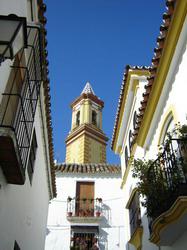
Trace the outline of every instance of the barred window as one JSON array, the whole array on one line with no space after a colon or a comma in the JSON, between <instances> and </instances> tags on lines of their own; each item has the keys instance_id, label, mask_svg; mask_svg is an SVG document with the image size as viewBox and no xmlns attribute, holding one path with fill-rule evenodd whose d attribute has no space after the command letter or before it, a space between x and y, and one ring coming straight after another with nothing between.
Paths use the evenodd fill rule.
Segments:
<instances>
[{"instance_id":1,"label":"barred window","mask_svg":"<svg viewBox=\"0 0 187 250\"><path fill-rule=\"evenodd\" d=\"M125 162L126 168L127 168L129 157L128 153L128 149L126 145L125 150Z\"/></svg>"},{"instance_id":2,"label":"barred window","mask_svg":"<svg viewBox=\"0 0 187 250\"><path fill-rule=\"evenodd\" d=\"M139 204L139 194L136 192L133 198L133 199L130 204L129 209L130 228L131 237L133 235L137 228L138 227L141 225L140 207Z\"/></svg>"},{"instance_id":3,"label":"barred window","mask_svg":"<svg viewBox=\"0 0 187 250\"><path fill-rule=\"evenodd\" d=\"M36 157L37 143L36 134L34 129L33 134L31 146L29 158L28 165L27 169L30 182L31 184L32 182L32 181L34 170L34 165Z\"/></svg>"}]
</instances>

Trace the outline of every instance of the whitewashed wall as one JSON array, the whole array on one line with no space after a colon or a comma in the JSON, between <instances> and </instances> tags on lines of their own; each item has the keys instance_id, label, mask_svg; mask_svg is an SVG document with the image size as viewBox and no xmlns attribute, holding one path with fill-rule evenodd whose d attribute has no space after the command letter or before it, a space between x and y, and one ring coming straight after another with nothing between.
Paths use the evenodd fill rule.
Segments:
<instances>
[{"instance_id":1,"label":"whitewashed wall","mask_svg":"<svg viewBox=\"0 0 187 250\"><path fill-rule=\"evenodd\" d=\"M187 20L186 18L183 28L170 68L168 75L165 82L164 88L151 124L149 132L145 143L144 148L138 147L135 153L135 158L140 158L144 157L148 159L156 159L158 151L158 145L164 120L166 116L171 109L174 113L174 120L183 124L187 124L187 76L186 72L187 68ZM148 225L145 208L141 207L141 213L143 228L144 228L143 235L142 250L183 250L187 249L187 244L186 240L187 231L184 231L184 234L178 239L172 245L168 247L164 246L160 247L160 248L150 242L149 239L150 235L149 234ZM132 176L131 171L128 176L127 180L123 188L125 200L125 205L129 199L131 191L136 185L136 180ZM132 126L132 115L129 121L129 126L126 131L120 133L121 137L120 140L124 140L121 157L121 163L124 173L125 171L125 157L124 150L128 140L126 135ZM128 233L127 240L130 239L128 210L126 210L126 217L127 235ZM140 103L142 93L142 89L139 87L137 98L137 104ZM133 250L135 249L130 243L127 249ZM132 108L131 113L134 109Z\"/></svg>"},{"instance_id":2,"label":"whitewashed wall","mask_svg":"<svg viewBox=\"0 0 187 250\"><path fill-rule=\"evenodd\" d=\"M37 109L35 127L38 146L36 154L36 159L34 167L35 168L32 182L31 186L29 181L27 171L26 172L26 181L24 185L17 185L7 184L3 174L0 167L0 249L5 250L12 250L15 240L17 241L21 249L30 250L40 250L44 249L45 235L45 231L47 220L49 198L48 183L46 167L46 162L42 136L41 124L39 120L39 106Z\"/></svg>"},{"instance_id":3,"label":"whitewashed wall","mask_svg":"<svg viewBox=\"0 0 187 250\"><path fill-rule=\"evenodd\" d=\"M36 153L36 158L34 167L35 169L31 186L26 169L26 181L24 185L17 185L7 184L0 166L0 250L13 250L15 239L22 250L40 250L44 249L46 228L48 210L48 206L50 194L49 188L50 184L50 179L48 175L49 171L49 157L47 149L48 147L48 143L46 134L45 113L44 111L43 114L44 127L43 127L39 103L36 112L34 125L36 132L37 141L38 147ZM20 16L27 16L27 0L0 0L0 15L16 14ZM6 86L10 71L11 60L7 60L0 65L0 103L2 100L2 94L4 91ZM41 95L42 105L44 105L43 98L43 92L41 89Z\"/></svg>"},{"instance_id":4,"label":"whitewashed wall","mask_svg":"<svg viewBox=\"0 0 187 250\"><path fill-rule=\"evenodd\" d=\"M175 53L172 61L168 75L166 79L164 88L157 108L154 117L149 133L146 140L145 147L150 148L146 155L150 158L154 151L155 156L158 150L158 144L162 126L166 115L170 110L174 111L174 118L182 124L187 124L187 100L186 96L187 90L187 76L186 72L187 66L187 19L186 19Z\"/></svg>"},{"instance_id":5,"label":"whitewashed wall","mask_svg":"<svg viewBox=\"0 0 187 250\"><path fill-rule=\"evenodd\" d=\"M69 249L70 243L70 224L66 218L66 209L67 205L66 201L68 196L75 197L76 191L76 181L95 181L95 198L100 197L103 199L103 203L106 208L103 214L105 216L100 224L100 236L105 240L102 242L100 242L100 250L110 250L125 249L125 230L124 226L125 222L124 211L125 208L123 200L123 193L120 187L120 180L121 176L113 174L86 174L77 174L73 173L66 174L58 173L57 178L57 198L52 201L49 208L48 223L47 229L46 244L45 250L65 250ZM86 225L90 225L89 223Z\"/></svg>"}]
</instances>

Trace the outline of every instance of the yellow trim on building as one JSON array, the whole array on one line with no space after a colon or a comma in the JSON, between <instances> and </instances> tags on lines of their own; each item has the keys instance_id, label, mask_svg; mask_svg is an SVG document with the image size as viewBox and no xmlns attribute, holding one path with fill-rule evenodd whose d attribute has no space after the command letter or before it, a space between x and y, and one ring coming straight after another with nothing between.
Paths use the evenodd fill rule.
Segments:
<instances>
[{"instance_id":1,"label":"yellow trim on building","mask_svg":"<svg viewBox=\"0 0 187 250\"><path fill-rule=\"evenodd\" d=\"M178 220L185 214L187 213L187 196L179 196L175 202L171 207L171 208L164 213L163 213L153 222L152 233L150 239L151 242L158 245L160 241L160 236L164 229Z\"/></svg>"},{"instance_id":2,"label":"yellow trim on building","mask_svg":"<svg viewBox=\"0 0 187 250\"><path fill-rule=\"evenodd\" d=\"M119 134L119 132L121 128L122 120L124 113L124 108L126 104L127 96L128 96L129 88L131 77L132 75L145 76L149 76L150 74L148 70L137 70L129 69L127 79L125 85L125 89L122 101L122 104L120 109L119 118L116 134L115 139L114 137L114 142L113 151L116 152L116 147L117 141ZM135 84L133 84L132 90L134 93L134 95L139 85L139 80L137 80L138 82L138 84L135 79Z\"/></svg>"},{"instance_id":3,"label":"yellow trim on building","mask_svg":"<svg viewBox=\"0 0 187 250\"><path fill-rule=\"evenodd\" d=\"M177 113L175 109L174 105L171 105L165 113L163 118L162 120L161 127L159 135L158 144L159 146L161 143L161 141L165 127L165 126L168 121L168 119L172 117L176 125L178 121Z\"/></svg>"},{"instance_id":4,"label":"yellow trim on building","mask_svg":"<svg viewBox=\"0 0 187 250\"><path fill-rule=\"evenodd\" d=\"M136 78L133 82L131 90L135 93L133 94L136 95L137 90L139 86L139 80L137 79Z\"/></svg>"},{"instance_id":5,"label":"yellow trim on building","mask_svg":"<svg viewBox=\"0 0 187 250\"><path fill-rule=\"evenodd\" d=\"M182 29L187 12L187 1L185 0L179 0L177 1L176 2L176 6L172 21L170 28L169 28L162 55L157 71L156 78L155 78L151 93L150 94L143 120L141 125L137 139L138 145L143 146L145 142L147 134L157 106L163 87L167 76L172 59L174 54L179 37Z\"/></svg>"},{"instance_id":6,"label":"yellow trim on building","mask_svg":"<svg viewBox=\"0 0 187 250\"><path fill-rule=\"evenodd\" d=\"M125 184L130 171L132 165L132 161L134 157L137 146L137 144L135 143L132 148L131 155L131 157L129 159L128 164L123 176L122 181L120 188L123 189L123 188Z\"/></svg>"},{"instance_id":7,"label":"yellow trim on building","mask_svg":"<svg viewBox=\"0 0 187 250\"><path fill-rule=\"evenodd\" d=\"M133 246L137 249L135 250L141 250L142 248L142 239L143 231L143 227L139 226L134 233L129 241L130 244L135 245Z\"/></svg>"},{"instance_id":8,"label":"yellow trim on building","mask_svg":"<svg viewBox=\"0 0 187 250\"><path fill-rule=\"evenodd\" d=\"M136 193L138 189L136 186L135 188L132 189L134 190L132 190L128 201L126 205L127 210L128 209Z\"/></svg>"}]
</instances>

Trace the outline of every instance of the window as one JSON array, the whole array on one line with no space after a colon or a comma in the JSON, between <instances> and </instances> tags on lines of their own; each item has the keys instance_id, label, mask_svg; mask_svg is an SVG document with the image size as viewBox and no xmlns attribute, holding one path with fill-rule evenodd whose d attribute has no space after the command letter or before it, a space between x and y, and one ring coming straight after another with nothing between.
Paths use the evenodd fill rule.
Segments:
<instances>
[{"instance_id":1,"label":"window","mask_svg":"<svg viewBox=\"0 0 187 250\"><path fill-rule=\"evenodd\" d=\"M98 244L99 229L98 226L91 225L87 226L81 225L75 225L71 226L71 242L70 244L72 248L70 249L86 249L84 250L91 249L99 249Z\"/></svg>"},{"instance_id":2,"label":"window","mask_svg":"<svg viewBox=\"0 0 187 250\"><path fill-rule=\"evenodd\" d=\"M76 115L76 125L79 126L80 124L80 111L78 111Z\"/></svg>"},{"instance_id":3,"label":"window","mask_svg":"<svg viewBox=\"0 0 187 250\"><path fill-rule=\"evenodd\" d=\"M6 136L0 136L0 151L5 150L5 142L7 155L0 153L0 162L5 176L8 183L22 185L25 181L25 172L29 157L32 138L32 134L38 98L40 94L40 88L43 77L42 74L41 49L40 44L40 30L36 27L27 26L27 38L28 44L27 53L27 64L25 61L25 50L21 50L16 56L12 68L3 96L0 113L0 124L4 134L6 130Z\"/></svg>"},{"instance_id":4,"label":"window","mask_svg":"<svg viewBox=\"0 0 187 250\"><path fill-rule=\"evenodd\" d=\"M126 168L127 168L129 157L128 153L128 149L126 145L125 150L125 164Z\"/></svg>"},{"instance_id":5,"label":"window","mask_svg":"<svg viewBox=\"0 0 187 250\"><path fill-rule=\"evenodd\" d=\"M136 129L136 125L137 115L136 111L134 112L133 121L133 125L134 131Z\"/></svg>"},{"instance_id":6,"label":"window","mask_svg":"<svg viewBox=\"0 0 187 250\"><path fill-rule=\"evenodd\" d=\"M175 126L174 121L172 114L171 112L167 117L162 128L161 134L159 142L159 144L164 144L164 140L165 141L167 137L167 133L169 132L173 132L171 131L173 130Z\"/></svg>"},{"instance_id":7,"label":"window","mask_svg":"<svg viewBox=\"0 0 187 250\"><path fill-rule=\"evenodd\" d=\"M30 182L31 184L32 182L32 181L34 170L34 165L36 157L37 143L35 130L34 129L32 140L30 152L28 165L27 169Z\"/></svg>"},{"instance_id":8,"label":"window","mask_svg":"<svg viewBox=\"0 0 187 250\"><path fill-rule=\"evenodd\" d=\"M93 125L97 125L97 115L96 111L93 110L92 113L92 123Z\"/></svg>"},{"instance_id":9,"label":"window","mask_svg":"<svg viewBox=\"0 0 187 250\"><path fill-rule=\"evenodd\" d=\"M27 0L27 10L28 16L27 14L28 18L28 21L31 22L32 22L36 21L36 17L35 4L36 4L34 0Z\"/></svg>"},{"instance_id":10,"label":"window","mask_svg":"<svg viewBox=\"0 0 187 250\"><path fill-rule=\"evenodd\" d=\"M94 216L94 182L77 182L76 191L76 215L79 216L83 217L86 216Z\"/></svg>"},{"instance_id":11,"label":"window","mask_svg":"<svg viewBox=\"0 0 187 250\"><path fill-rule=\"evenodd\" d=\"M134 196L129 206L129 212L130 226L130 230L131 236L133 235L136 230L141 224L140 208L139 203L139 196L137 192L134 195Z\"/></svg>"},{"instance_id":12,"label":"window","mask_svg":"<svg viewBox=\"0 0 187 250\"><path fill-rule=\"evenodd\" d=\"M17 55L16 55L12 69L6 86L5 93L3 96L1 107L1 113L5 113L3 115L3 121L4 125L9 126L13 124L14 124L16 117L18 107L19 109L20 103L20 97L23 85L23 76L24 72L21 67L25 66L24 64L24 60L20 61L19 56L20 58L20 54L19 54ZM8 93L12 94L10 95L6 94Z\"/></svg>"},{"instance_id":13,"label":"window","mask_svg":"<svg viewBox=\"0 0 187 250\"><path fill-rule=\"evenodd\" d=\"M132 144L132 131L130 129L129 134L129 148L131 152Z\"/></svg>"},{"instance_id":14,"label":"window","mask_svg":"<svg viewBox=\"0 0 187 250\"><path fill-rule=\"evenodd\" d=\"M92 249L92 247L94 243L94 240L97 244L97 238L95 238L95 234L93 233L74 233L74 234L71 240L71 246L76 247L73 249Z\"/></svg>"}]
</instances>

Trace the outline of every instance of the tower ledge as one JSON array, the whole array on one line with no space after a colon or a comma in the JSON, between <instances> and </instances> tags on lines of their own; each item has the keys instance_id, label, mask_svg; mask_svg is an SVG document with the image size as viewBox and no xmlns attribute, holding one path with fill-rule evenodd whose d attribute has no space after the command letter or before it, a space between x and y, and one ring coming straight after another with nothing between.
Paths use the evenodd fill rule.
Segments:
<instances>
[{"instance_id":1,"label":"tower ledge","mask_svg":"<svg viewBox=\"0 0 187 250\"><path fill-rule=\"evenodd\" d=\"M103 109L104 105L104 102L95 95L91 93L82 93L81 95L72 102L70 106L71 106L72 109L77 103L78 103L82 100L87 99L89 99L101 106Z\"/></svg>"},{"instance_id":2,"label":"tower ledge","mask_svg":"<svg viewBox=\"0 0 187 250\"><path fill-rule=\"evenodd\" d=\"M72 131L71 131L66 140L66 145L73 142L75 140L80 136L85 134L99 142L105 145L107 145L108 138L103 132L103 131L98 128L94 126L90 126L90 124L81 124L83 125L79 126Z\"/></svg>"}]
</instances>

